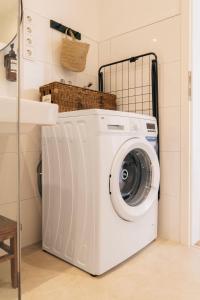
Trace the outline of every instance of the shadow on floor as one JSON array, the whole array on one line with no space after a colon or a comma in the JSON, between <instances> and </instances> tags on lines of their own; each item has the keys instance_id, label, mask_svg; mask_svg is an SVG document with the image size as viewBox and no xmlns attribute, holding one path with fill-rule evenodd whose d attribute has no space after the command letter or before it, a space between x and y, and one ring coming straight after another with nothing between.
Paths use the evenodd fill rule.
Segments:
<instances>
[{"instance_id":1,"label":"shadow on floor","mask_svg":"<svg viewBox=\"0 0 200 300\"><path fill-rule=\"evenodd\" d=\"M73 268L73 266L50 254L42 250L41 244L36 244L23 249L22 252L22 264L21 273L22 291L23 293L29 291L58 276L64 273Z\"/></svg>"},{"instance_id":2,"label":"shadow on floor","mask_svg":"<svg viewBox=\"0 0 200 300\"><path fill-rule=\"evenodd\" d=\"M146 251L146 247L114 268L99 276L93 277L91 275L64 261L42 250L41 244L37 244L28 247L22 250L22 292L25 293L40 286L50 280L59 276L64 273L73 273L77 277L88 277L89 282L94 280L98 281L108 276L108 277L112 276L113 272L117 272L121 268L132 260ZM157 240L157 243L152 242L150 248L158 247L159 243Z\"/></svg>"}]
</instances>

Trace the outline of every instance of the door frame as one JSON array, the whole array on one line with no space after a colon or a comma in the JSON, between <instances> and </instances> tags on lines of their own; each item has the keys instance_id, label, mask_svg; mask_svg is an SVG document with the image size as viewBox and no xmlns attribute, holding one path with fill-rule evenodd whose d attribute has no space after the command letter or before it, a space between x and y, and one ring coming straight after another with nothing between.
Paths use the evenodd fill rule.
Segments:
<instances>
[{"instance_id":1,"label":"door frame","mask_svg":"<svg viewBox=\"0 0 200 300\"><path fill-rule=\"evenodd\" d=\"M191 165L190 188L190 195L191 199L190 208L190 245L195 245L200 239L200 201L199 197L200 193L200 134L199 130L200 126L200 66L200 10L200 4L199 0L191 0L191 38L190 42L191 46L191 65L192 75L191 82L192 90L191 113L190 125L191 138L190 137L191 151L190 155L191 159Z\"/></svg>"},{"instance_id":2,"label":"door frame","mask_svg":"<svg viewBox=\"0 0 200 300\"><path fill-rule=\"evenodd\" d=\"M200 193L200 135L199 131L200 125L200 58L200 4L199 0L181 0L181 33L182 31L181 46L182 52L181 57L182 61L181 66L182 66L181 73L182 74L181 81L182 85L181 90L181 190L180 192L181 206L180 217L181 215L180 234L180 239L181 243L190 246L194 246L200 239L200 201L199 197Z\"/></svg>"}]
</instances>

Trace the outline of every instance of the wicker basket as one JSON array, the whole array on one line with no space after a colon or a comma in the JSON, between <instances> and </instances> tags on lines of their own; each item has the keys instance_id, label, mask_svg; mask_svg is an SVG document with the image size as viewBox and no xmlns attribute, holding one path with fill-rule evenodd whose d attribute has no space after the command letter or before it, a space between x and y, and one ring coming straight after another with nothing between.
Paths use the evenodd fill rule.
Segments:
<instances>
[{"instance_id":1,"label":"wicker basket","mask_svg":"<svg viewBox=\"0 0 200 300\"><path fill-rule=\"evenodd\" d=\"M70 85L57 82L54 82L40 87L40 96L41 94L40 100L42 101L43 96L51 94L51 102L59 105L59 111L61 112L77 110L84 109L98 108L105 109L116 110L116 96L111 94L95 91L83 88Z\"/></svg>"}]
</instances>

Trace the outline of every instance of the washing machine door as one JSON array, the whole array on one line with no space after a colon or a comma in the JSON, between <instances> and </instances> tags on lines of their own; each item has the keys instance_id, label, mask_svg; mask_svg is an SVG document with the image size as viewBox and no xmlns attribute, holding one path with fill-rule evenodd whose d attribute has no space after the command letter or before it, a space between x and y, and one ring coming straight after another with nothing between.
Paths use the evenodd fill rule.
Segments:
<instances>
[{"instance_id":1,"label":"washing machine door","mask_svg":"<svg viewBox=\"0 0 200 300\"><path fill-rule=\"evenodd\" d=\"M110 186L111 200L115 210L120 217L128 221L133 221L142 216L150 209L154 202L158 200L158 193L160 177L160 171L159 164L156 152L149 142L142 138L133 138L124 143L119 150L116 155L113 162L110 177Z\"/></svg>"}]
</instances>

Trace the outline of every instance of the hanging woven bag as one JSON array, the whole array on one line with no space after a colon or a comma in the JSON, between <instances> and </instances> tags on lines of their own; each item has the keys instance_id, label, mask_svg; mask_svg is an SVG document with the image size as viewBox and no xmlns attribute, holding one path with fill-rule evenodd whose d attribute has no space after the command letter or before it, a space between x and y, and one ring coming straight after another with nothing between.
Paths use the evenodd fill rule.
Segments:
<instances>
[{"instance_id":1,"label":"hanging woven bag","mask_svg":"<svg viewBox=\"0 0 200 300\"><path fill-rule=\"evenodd\" d=\"M84 71L86 64L87 55L89 50L90 45L89 44L77 41L72 31L70 29L69 33L70 31L71 39L66 33L66 37L62 39L61 58L61 65L68 70L76 72L80 72Z\"/></svg>"}]
</instances>

